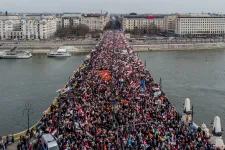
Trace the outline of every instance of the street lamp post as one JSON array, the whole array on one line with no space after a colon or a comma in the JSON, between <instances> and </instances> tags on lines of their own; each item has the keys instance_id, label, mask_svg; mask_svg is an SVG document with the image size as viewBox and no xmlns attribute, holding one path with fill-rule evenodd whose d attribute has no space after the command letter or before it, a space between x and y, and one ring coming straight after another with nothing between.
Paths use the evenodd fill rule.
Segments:
<instances>
[{"instance_id":1,"label":"street lamp post","mask_svg":"<svg viewBox=\"0 0 225 150\"><path fill-rule=\"evenodd\" d=\"M28 135L30 131L29 132L29 128L30 124L29 126L30 120L30 114L32 113L33 115L34 112L32 107L30 103L31 102L27 102L27 104L25 104L25 107L23 111L23 116L26 112L28 121L27 124L28 124L27 127L27 135ZM30 145L29 141L31 140L29 138L31 137L28 137L28 143L27 141L28 147Z\"/></svg>"},{"instance_id":2,"label":"street lamp post","mask_svg":"<svg viewBox=\"0 0 225 150\"><path fill-rule=\"evenodd\" d=\"M159 82L160 90L162 90L162 81L161 77Z\"/></svg>"},{"instance_id":3,"label":"street lamp post","mask_svg":"<svg viewBox=\"0 0 225 150\"><path fill-rule=\"evenodd\" d=\"M193 117L194 119L193 114L194 114L193 110L194 108L192 104L192 125L193 123Z\"/></svg>"},{"instance_id":4,"label":"street lamp post","mask_svg":"<svg viewBox=\"0 0 225 150\"><path fill-rule=\"evenodd\" d=\"M27 120L28 118L27 122L28 126L27 124L27 130L29 134L29 128L30 124L29 126L30 120L30 114L32 113L33 115L34 112L32 107L30 103L31 102L27 102L27 105L26 103L25 107L23 111L23 116L26 112L27 116Z\"/></svg>"}]
</instances>

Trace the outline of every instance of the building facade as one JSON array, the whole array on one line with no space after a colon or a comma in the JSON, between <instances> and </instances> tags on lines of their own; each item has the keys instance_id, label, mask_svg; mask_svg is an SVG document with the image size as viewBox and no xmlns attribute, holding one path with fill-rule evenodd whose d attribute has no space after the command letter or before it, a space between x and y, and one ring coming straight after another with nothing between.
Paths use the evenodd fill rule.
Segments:
<instances>
[{"instance_id":1,"label":"building facade","mask_svg":"<svg viewBox=\"0 0 225 150\"><path fill-rule=\"evenodd\" d=\"M61 16L57 16L56 19L56 23L57 29L62 28L62 17Z\"/></svg>"},{"instance_id":2,"label":"building facade","mask_svg":"<svg viewBox=\"0 0 225 150\"><path fill-rule=\"evenodd\" d=\"M3 15L0 15L0 40L13 39L17 38L21 38L21 30L20 17L17 15L11 15L7 16Z\"/></svg>"},{"instance_id":3,"label":"building facade","mask_svg":"<svg viewBox=\"0 0 225 150\"><path fill-rule=\"evenodd\" d=\"M123 30L128 31L130 31L136 28L141 29L146 29L154 25L155 26L161 30L161 31L165 31L166 29L166 24L165 17L163 16L157 16L141 15L127 15L129 16L124 16L122 20L122 24Z\"/></svg>"},{"instance_id":4,"label":"building facade","mask_svg":"<svg viewBox=\"0 0 225 150\"><path fill-rule=\"evenodd\" d=\"M63 28L70 26L74 26L75 27L81 23L81 19L82 15L80 14L65 14L61 17L62 23L62 27L65 27Z\"/></svg>"},{"instance_id":5,"label":"building facade","mask_svg":"<svg viewBox=\"0 0 225 150\"><path fill-rule=\"evenodd\" d=\"M204 15L200 14L202 15L181 15L176 18L175 27L175 33L177 36L186 37L209 37L220 36L220 37L224 36L225 32L225 17L213 16L208 15Z\"/></svg>"},{"instance_id":6,"label":"building facade","mask_svg":"<svg viewBox=\"0 0 225 150\"><path fill-rule=\"evenodd\" d=\"M54 34L56 31L57 25L57 21L55 16L53 15L27 15L21 16L17 15L13 16L7 16L3 15L5 16L0 16L0 38L1 40L20 39L47 39L54 35Z\"/></svg>"},{"instance_id":7,"label":"building facade","mask_svg":"<svg viewBox=\"0 0 225 150\"><path fill-rule=\"evenodd\" d=\"M107 15L91 14L83 14L81 18L81 24L84 24L89 27L90 31L95 31L97 30L102 31L106 25L109 21L109 16Z\"/></svg>"},{"instance_id":8,"label":"building facade","mask_svg":"<svg viewBox=\"0 0 225 150\"><path fill-rule=\"evenodd\" d=\"M92 14L64 14L61 18L61 23L63 28L71 26L75 27L81 24L83 24L89 27L90 31L93 31L98 30L102 31L110 19L108 15Z\"/></svg>"},{"instance_id":9,"label":"building facade","mask_svg":"<svg viewBox=\"0 0 225 150\"><path fill-rule=\"evenodd\" d=\"M60 28L64 28L70 26L74 26L74 27L81 24L87 25L89 27L90 31L94 31L98 30L102 31L110 19L108 15L90 14L65 14L61 16L58 16L46 14L38 14L16 15L8 15L7 13L3 15L0 15L0 40L21 39L47 39L53 36L56 31Z\"/></svg>"},{"instance_id":10,"label":"building facade","mask_svg":"<svg viewBox=\"0 0 225 150\"><path fill-rule=\"evenodd\" d=\"M57 29L57 20L55 16L53 15L27 15L22 19L21 20L21 25L23 33L23 38L28 39L47 39L53 36Z\"/></svg>"},{"instance_id":11,"label":"building facade","mask_svg":"<svg viewBox=\"0 0 225 150\"><path fill-rule=\"evenodd\" d=\"M165 16L165 30L168 31L174 31L175 29L175 23L177 16L175 15L167 15L169 16Z\"/></svg>"}]
</instances>

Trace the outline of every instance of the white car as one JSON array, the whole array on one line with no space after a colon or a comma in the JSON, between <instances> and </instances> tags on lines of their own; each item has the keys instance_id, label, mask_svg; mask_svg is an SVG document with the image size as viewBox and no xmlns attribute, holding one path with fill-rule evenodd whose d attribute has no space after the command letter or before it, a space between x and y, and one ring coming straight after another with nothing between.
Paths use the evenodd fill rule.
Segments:
<instances>
[{"instance_id":1,"label":"white car","mask_svg":"<svg viewBox=\"0 0 225 150\"><path fill-rule=\"evenodd\" d=\"M52 135L48 133L49 134L43 134L41 138L41 142L43 147L47 150L59 150L59 149L58 145L56 141Z\"/></svg>"},{"instance_id":2,"label":"white car","mask_svg":"<svg viewBox=\"0 0 225 150\"><path fill-rule=\"evenodd\" d=\"M159 88L153 87L152 89L154 92L154 98L155 98L162 94L161 90Z\"/></svg>"}]
</instances>

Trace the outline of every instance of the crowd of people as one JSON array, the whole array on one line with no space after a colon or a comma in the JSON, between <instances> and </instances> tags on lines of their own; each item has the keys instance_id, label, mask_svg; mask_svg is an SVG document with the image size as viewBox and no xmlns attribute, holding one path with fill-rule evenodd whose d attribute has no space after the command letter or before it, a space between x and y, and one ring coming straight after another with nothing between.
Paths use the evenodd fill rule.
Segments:
<instances>
[{"instance_id":1,"label":"crowd of people","mask_svg":"<svg viewBox=\"0 0 225 150\"><path fill-rule=\"evenodd\" d=\"M51 105L50 112L44 114L36 128L39 135L47 133L51 133L57 140L60 150L102 150L147 149L161 150L165 149L178 150L185 149L189 150L202 149L206 150L213 149L213 145L208 142L208 138L203 131L195 129L185 125L181 120L180 116L172 105L168 100L165 94L160 90L160 86L155 83L151 75L145 67L145 64L140 61L126 40L122 31L116 30L109 30L104 32L103 38L90 55L86 56L84 62L70 79L65 88L57 91L60 93L57 99L57 104Z\"/></svg>"}]
</instances>

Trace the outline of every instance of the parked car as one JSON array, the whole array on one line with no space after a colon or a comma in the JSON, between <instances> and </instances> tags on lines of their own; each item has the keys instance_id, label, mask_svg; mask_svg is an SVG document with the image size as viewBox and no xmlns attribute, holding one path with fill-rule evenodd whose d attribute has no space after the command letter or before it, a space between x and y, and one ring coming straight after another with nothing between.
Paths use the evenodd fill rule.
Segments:
<instances>
[{"instance_id":1,"label":"parked car","mask_svg":"<svg viewBox=\"0 0 225 150\"><path fill-rule=\"evenodd\" d=\"M174 37L169 37L169 40L174 40L176 38Z\"/></svg>"},{"instance_id":2,"label":"parked car","mask_svg":"<svg viewBox=\"0 0 225 150\"><path fill-rule=\"evenodd\" d=\"M46 134L42 135L41 140L42 147L46 149L47 150L59 150L59 149L58 145L56 141L52 135L48 133L49 134Z\"/></svg>"}]
</instances>

